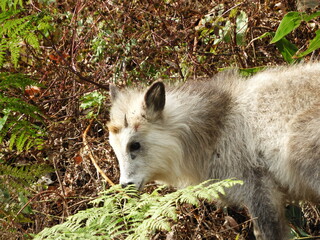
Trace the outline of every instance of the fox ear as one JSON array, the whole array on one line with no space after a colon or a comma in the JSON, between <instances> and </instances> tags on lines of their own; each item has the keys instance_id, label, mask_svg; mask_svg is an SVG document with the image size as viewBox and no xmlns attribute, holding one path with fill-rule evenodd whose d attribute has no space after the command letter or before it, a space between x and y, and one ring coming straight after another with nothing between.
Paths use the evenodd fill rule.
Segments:
<instances>
[{"instance_id":1,"label":"fox ear","mask_svg":"<svg viewBox=\"0 0 320 240\"><path fill-rule=\"evenodd\" d=\"M109 87L109 93L111 102L115 101L116 97L117 98L119 91L118 87L116 85L112 84L110 84Z\"/></svg>"},{"instance_id":2,"label":"fox ear","mask_svg":"<svg viewBox=\"0 0 320 240\"><path fill-rule=\"evenodd\" d=\"M150 86L146 93L144 97L145 105L146 106L147 114L154 114L158 115L163 111L165 104L165 87L163 83L161 82L156 82Z\"/></svg>"}]
</instances>

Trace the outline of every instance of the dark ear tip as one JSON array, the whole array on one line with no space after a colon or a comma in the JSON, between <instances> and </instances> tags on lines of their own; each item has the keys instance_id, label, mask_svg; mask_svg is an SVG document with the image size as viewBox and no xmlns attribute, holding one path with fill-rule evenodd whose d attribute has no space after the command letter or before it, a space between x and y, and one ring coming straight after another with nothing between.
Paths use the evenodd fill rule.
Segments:
<instances>
[{"instance_id":1,"label":"dark ear tip","mask_svg":"<svg viewBox=\"0 0 320 240\"><path fill-rule=\"evenodd\" d=\"M149 88L148 92L155 92L160 95L164 95L165 93L165 87L164 83L160 81L157 81L153 83Z\"/></svg>"},{"instance_id":2,"label":"dark ear tip","mask_svg":"<svg viewBox=\"0 0 320 240\"><path fill-rule=\"evenodd\" d=\"M114 101L117 97L119 90L116 85L111 83L109 86L109 92L111 99L111 101Z\"/></svg>"},{"instance_id":3,"label":"dark ear tip","mask_svg":"<svg viewBox=\"0 0 320 240\"><path fill-rule=\"evenodd\" d=\"M116 88L117 88L115 84L111 83L109 85L109 91L111 92Z\"/></svg>"},{"instance_id":4,"label":"dark ear tip","mask_svg":"<svg viewBox=\"0 0 320 240\"><path fill-rule=\"evenodd\" d=\"M163 82L159 81L156 81L158 82L154 82L150 87L149 90L158 92L158 94L163 95L165 94L165 86Z\"/></svg>"},{"instance_id":5,"label":"dark ear tip","mask_svg":"<svg viewBox=\"0 0 320 240\"><path fill-rule=\"evenodd\" d=\"M150 89L151 88L160 88L162 90L166 89L165 88L165 86L163 82L159 81L155 82L151 85Z\"/></svg>"},{"instance_id":6,"label":"dark ear tip","mask_svg":"<svg viewBox=\"0 0 320 240\"><path fill-rule=\"evenodd\" d=\"M145 101L147 108L148 108L152 107L154 112L158 111L162 111L164 107L165 103L165 86L163 82L159 81L157 81L150 86L145 95Z\"/></svg>"}]
</instances>

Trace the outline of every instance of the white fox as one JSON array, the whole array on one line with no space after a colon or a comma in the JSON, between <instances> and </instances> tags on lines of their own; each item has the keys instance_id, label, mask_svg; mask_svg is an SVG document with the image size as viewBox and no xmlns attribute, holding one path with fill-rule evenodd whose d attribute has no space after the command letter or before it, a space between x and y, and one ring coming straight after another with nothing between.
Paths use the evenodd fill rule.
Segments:
<instances>
[{"instance_id":1,"label":"white fox","mask_svg":"<svg viewBox=\"0 0 320 240\"><path fill-rule=\"evenodd\" d=\"M178 87L165 89L163 82L156 82L145 91L135 89L119 90L114 86L110 87L112 106L108 126L110 133L110 142L117 156L120 167L120 183L124 185L133 184L140 189L149 181L158 181L181 188L190 185L194 185L209 179L218 179L235 178L243 180L244 184L228 189L223 201L230 205L245 205L254 219L254 227L256 239L263 240L279 240L288 239L288 232L284 211L284 205L286 201L302 199L320 202L320 63L310 63L266 70L248 79L243 79L233 72L218 74L213 80L190 82Z\"/></svg>"}]
</instances>

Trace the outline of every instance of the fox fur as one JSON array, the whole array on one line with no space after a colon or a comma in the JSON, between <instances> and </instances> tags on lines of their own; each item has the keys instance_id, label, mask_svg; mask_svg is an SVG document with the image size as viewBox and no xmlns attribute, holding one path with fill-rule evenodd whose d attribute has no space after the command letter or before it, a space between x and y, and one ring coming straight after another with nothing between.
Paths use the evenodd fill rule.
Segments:
<instances>
[{"instance_id":1,"label":"fox fur","mask_svg":"<svg viewBox=\"0 0 320 240\"><path fill-rule=\"evenodd\" d=\"M110 134L110 142L118 158L120 169L120 183L124 185L133 184L140 189L148 182L153 181L161 182L181 188L199 183L209 179L220 179L235 178L243 180L244 184L228 189L223 201L230 205L245 205L254 219L254 232L257 240L279 240L288 239L288 230L284 214L284 204L289 200L308 200L320 203L320 63L309 63L265 70L247 79L239 76L234 72L221 73L209 81L188 82L180 87L167 87L161 82L156 82L146 90L134 89L119 90L114 86L109 87L112 104L108 126Z\"/></svg>"}]
</instances>

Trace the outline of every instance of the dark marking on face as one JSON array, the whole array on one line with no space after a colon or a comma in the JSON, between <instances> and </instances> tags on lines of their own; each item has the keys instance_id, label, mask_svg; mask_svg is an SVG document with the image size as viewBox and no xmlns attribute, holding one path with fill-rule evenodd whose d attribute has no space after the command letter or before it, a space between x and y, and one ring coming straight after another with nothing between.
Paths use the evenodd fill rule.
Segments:
<instances>
[{"instance_id":1,"label":"dark marking on face","mask_svg":"<svg viewBox=\"0 0 320 240\"><path fill-rule=\"evenodd\" d=\"M128 127L128 123L127 118L125 113L124 118L124 126L125 128Z\"/></svg>"}]
</instances>

